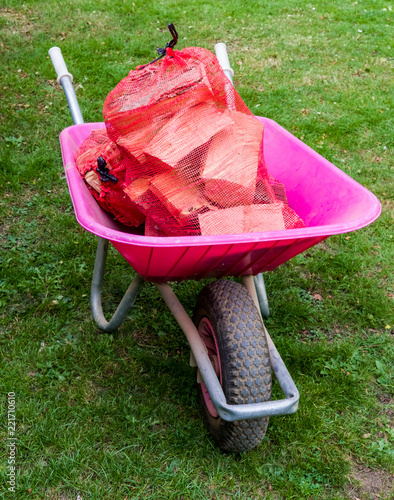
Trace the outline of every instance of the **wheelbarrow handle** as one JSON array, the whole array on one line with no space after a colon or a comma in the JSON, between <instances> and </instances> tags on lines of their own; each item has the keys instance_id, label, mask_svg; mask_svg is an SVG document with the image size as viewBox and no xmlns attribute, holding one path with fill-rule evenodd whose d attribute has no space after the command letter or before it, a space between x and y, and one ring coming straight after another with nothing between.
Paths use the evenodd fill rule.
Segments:
<instances>
[{"instance_id":1,"label":"wheelbarrow handle","mask_svg":"<svg viewBox=\"0 0 394 500\"><path fill-rule=\"evenodd\" d=\"M52 63L55 69L57 76L57 83L60 84L62 76L68 76L72 83L73 79L73 75L68 72L63 56L59 47L52 47L48 52L51 58Z\"/></svg>"},{"instance_id":2,"label":"wheelbarrow handle","mask_svg":"<svg viewBox=\"0 0 394 500\"><path fill-rule=\"evenodd\" d=\"M50 56L57 75L57 80L58 84L61 84L65 93L74 124L82 124L84 122L72 82L74 77L68 71L60 48L56 47L52 47L48 52Z\"/></svg>"},{"instance_id":3,"label":"wheelbarrow handle","mask_svg":"<svg viewBox=\"0 0 394 500\"><path fill-rule=\"evenodd\" d=\"M232 83L233 83L233 79L234 73L233 69L230 66L229 60L225 43L220 42L222 43L217 43L214 48L215 48L215 53L218 60L224 72L230 81Z\"/></svg>"}]
</instances>

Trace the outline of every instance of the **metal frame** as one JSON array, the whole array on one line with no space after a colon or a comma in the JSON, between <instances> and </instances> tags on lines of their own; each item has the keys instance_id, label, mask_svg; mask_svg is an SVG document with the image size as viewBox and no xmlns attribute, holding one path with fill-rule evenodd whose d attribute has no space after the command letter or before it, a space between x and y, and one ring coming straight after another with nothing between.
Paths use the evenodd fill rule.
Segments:
<instances>
[{"instance_id":1,"label":"metal frame","mask_svg":"<svg viewBox=\"0 0 394 500\"><path fill-rule=\"evenodd\" d=\"M268 299L264 281L263 274L262 272L254 277L254 284L256 289L258 301L260 308L261 313L263 317L268 317L270 313Z\"/></svg>"},{"instance_id":2,"label":"metal frame","mask_svg":"<svg viewBox=\"0 0 394 500\"><path fill-rule=\"evenodd\" d=\"M264 325L262 315L269 316L268 302L262 273L254 278L250 275L242 277L242 282L251 295L260 314L269 349L272 369L285 395L285 399L251 404L235 405L227 404L222 388L210 361L204 345L195 326L168 283L156 285L164 300L186 336L191 348L194 359L210 395L212 401L220 417L227 421L232 421L257 418L294 413L298 409L299 392ZM99 237L91 287L91 306L94 319L99 328L105 332L116 330L121 324L133 305L144 283L143 279L140 275L136 274L109 323L104 317L101 299L101 294L109 241ZM50 49L50 55L65 93L74 124L84 123L72 82L72 75L68 73L60 49Z\"/></svg>"},{"instance_id":3,"label":"metal frame","mask_svg":"<svg viewBox=\"0 0 394 500\"><path fill-rule=\"evenodd\" d=\"M285 395L285 399L252 404L230 405L227 402L221 386L197 329L169 285L165 283L156 285L164 300L186 336L192 351L201 376L206 386L212 401L220 417L227 421L232 421L259 418L270 416L289 414L296 412L298 408L299 392L263 323L269 349L272 369ZM243 283L251 294L258 310L260 310L252 276L244 276Z\"/></svg>"},{"instance_id":4,"label":"metal frame","mask_svg":"<svg viewBox=\"0 0 394 500\"><path fill-rule=\"evenodd\" d=\"M63 76L60 81L64 91L70 111L74 124L80 124L84 123L83 117L81 112L75 92L70 76Z\"/></svg>"},{"instance_id":5,"label":"metal frame","mask_svg":"<svg viewBox=\"0 0 394 500\"><path fill-rule=\"evenodd\" d=\"M156 284L160 293L185 335L191 348L196 365L209 393L212 401L220 417L227 421L232 421L259 418L270 416L289 414L296 412L298 408L299 392L263 323L258 296L254 283L253 276L242 276L242 283L250 294L260 314L268 345L272 369L285 395L285 399L252 404L232 405L228 404L219 381L215 373L205 347L195 326L169 284ZM119 327L133 305L144 283L143 279L140 275L136 274L109 323L104 318L101 301L101 290L103 282L108 245L108 240L99 238L91 289L91 306L94 319L99 328L106 332L113 331Z\"/></svg>"},{"instance_id":6,"label":"metal frame","mask_svg":"<svg viewBox=\"0 0 394 500\"><path fill-rule=\"evenodd\" d=\"M91 286L91 295L90 299L93 318L99 328L105 332L110 332L115 330L120 326L130 310L139 294L144 282L143 278L138 274L136 274L109 322L104 317L101 299L101 292L103 281L109 241L99 237Z\"/></svg>"}]
</instances>

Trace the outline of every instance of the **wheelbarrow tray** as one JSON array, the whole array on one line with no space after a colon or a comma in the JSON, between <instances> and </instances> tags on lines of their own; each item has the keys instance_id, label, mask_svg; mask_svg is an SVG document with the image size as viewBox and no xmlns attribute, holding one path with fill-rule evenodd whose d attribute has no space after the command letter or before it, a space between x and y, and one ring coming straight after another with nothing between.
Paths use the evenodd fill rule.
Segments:
<instances>
[{"instance_id":1,"label":"wheelbarrow tray","mask_svg":"<svg viewBox=\"0 0 394 500\"><path fill-rule=\"evenodd\" d=\"M87 188L75 165L75 157L77 150L93 129L105 127L105 123L89 123L68 127L61 132L60 139L64 167L77 221L88 231L111 242L137 273L146 280L158 283L215 277L253 275L273 269L295 256L332 235L349 232L362 228L377 219L382 207L373 194L271 119L258 117L264 124L264 154L269 173L285 185L289 204L305 222L305 228L276 231L210 236L156 237L144 236L141 228L132 228L122 225L100 207Z\"/></svg>"}]
</instances>

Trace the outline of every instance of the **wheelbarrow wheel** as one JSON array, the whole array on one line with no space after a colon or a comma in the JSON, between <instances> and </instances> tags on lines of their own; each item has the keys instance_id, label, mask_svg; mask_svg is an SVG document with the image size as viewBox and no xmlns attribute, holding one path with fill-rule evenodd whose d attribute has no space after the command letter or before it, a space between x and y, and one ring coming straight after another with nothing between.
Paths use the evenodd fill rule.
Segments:
<instances>
[{"instance_id":1,"label":"wheelbarrow wheel","mask_svg":"<svg viewBox=\"0 0 394 500\"><path fill-rule=\"evenodd\" d=\"M226 280L219 280L206 286L199 296L195 309L194 322L207 349L208 354L222 387L227 403L234 404L256 403L269 400L271 396L272 379L269 352L265 334L258 311L248 291L239 283ZM225 421L217 413L204 383L197 383L199 400L207 428L221 449L228 451L241 452L255 448L262 440L266 432L269 418L262 418L232 422Z\"/></svg>"}]
</instances>

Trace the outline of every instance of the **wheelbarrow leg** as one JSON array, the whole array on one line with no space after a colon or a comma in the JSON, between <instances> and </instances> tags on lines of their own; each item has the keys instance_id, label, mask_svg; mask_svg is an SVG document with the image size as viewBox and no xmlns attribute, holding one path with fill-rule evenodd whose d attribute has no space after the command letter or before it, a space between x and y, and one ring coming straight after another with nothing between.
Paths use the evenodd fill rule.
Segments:
<instances>
[{"instance_id":1,"label":"wheelbarrow leg","mask_svg":"<svg viewBox=\"0 0 394 500\"><path fill-rule=\"evenodd\" d=\"M268 317L270 313L268 299L265 286L263 275L262 273L261 273L254 277L254 282L260 307L261 313L263 317Z\"/></svg>"},{"instance_id":2,"label":"wheelbarrow leg","mask_svg":"<svg viewBox=\"0 0 394 500\"><path fill-rule=\"evenodd\" d=\"M133 305L144 283L143 278L138 274L136 274L114 314L109 322L105 318L103 312L101 298L101 292L108 249L109 240L99 237L91 287L91 305L93 317L99 328L105 332L110 332L116 330L121 324Z\"/></svg>"}]
</instances>

